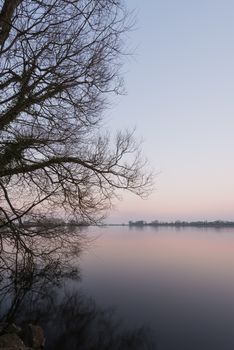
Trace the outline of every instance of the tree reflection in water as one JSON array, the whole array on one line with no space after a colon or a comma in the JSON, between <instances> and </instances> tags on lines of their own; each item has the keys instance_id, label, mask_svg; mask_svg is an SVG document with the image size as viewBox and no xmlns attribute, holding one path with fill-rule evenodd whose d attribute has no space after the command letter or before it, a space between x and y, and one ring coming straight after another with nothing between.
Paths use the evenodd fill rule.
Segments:
<instances>
[{"instance_id":1,"label":"tree reflection in water","mask_svg":"<svg viewBox=\"0 0 234 350\"><path fill-rule=\"evenodd\" d=\"M1 252L0 291L0 322L14 322L18 324L29 322L41 325L44 330L46 339L45 349L109 350L142 349L157 349L149 329L143 327L136 330L124 330L121 325L121 321L116 319L114 310L100 310L93 300L84 296L78 290L71 292L67 286L72 279L77 281L81 280L79 268L75 268L71 260L72 256L56 251L49 254L33 254L32 244L31 249L25 251L14 249ZM79 254L80 249L77 245L71 254Z\"/></svg>"}]
</instances>

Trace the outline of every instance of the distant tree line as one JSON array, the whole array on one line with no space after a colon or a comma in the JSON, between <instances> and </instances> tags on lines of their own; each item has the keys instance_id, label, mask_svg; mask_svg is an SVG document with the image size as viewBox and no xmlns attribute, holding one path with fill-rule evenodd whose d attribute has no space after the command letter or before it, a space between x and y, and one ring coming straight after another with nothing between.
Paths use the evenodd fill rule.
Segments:
<instances>
[{"instance_id":1,"label":"distant tree line","mask_svg":"<svg viewBox=\"0 0 234 350\"><path fill-rule=\"evenodd\" d=\"M166 226L185 227L234 227L234 221L224 221L220 220L210 221L190 221L192 222L178 220L170 222L161 222L157 220L150 222L149 223L142 220L137 220L139 221L129 221L129 226Z\"/></svg>"}]
</instances>

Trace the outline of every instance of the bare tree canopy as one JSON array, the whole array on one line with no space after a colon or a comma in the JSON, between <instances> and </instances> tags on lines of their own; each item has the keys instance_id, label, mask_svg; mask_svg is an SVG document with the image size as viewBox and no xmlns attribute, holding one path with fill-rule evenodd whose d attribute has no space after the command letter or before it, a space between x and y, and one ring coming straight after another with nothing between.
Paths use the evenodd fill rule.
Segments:
<instances>
[{"instance_id":1,"label":"bare tree canopy","mask_svg":"<svg viewBox=\"0 0 234 350\"><path fill-rule=\"evenodd\" d=\"M102 113L107 104L106 97L112 92L117 93L121 92L122 83L119 74L123 35L128 28L128 16L122 1L114 0L0 0L0 221L2 226L16 221L20 222L23 216L42 204L47 207L61 208L74 213L86 221L96 218L102 209L106 209L110 204L116 189L127 189L139 195L144 195L150 182L150 176L146 172L132 133L127 131L117 133L114 140L101 132Z\"/></svg>"}]
</instances>

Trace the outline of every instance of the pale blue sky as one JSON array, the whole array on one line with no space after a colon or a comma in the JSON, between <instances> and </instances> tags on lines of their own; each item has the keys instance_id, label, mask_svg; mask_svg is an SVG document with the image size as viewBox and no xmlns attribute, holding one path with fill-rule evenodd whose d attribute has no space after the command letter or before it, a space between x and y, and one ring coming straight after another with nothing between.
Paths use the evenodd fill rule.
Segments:
<instances>
[{"instance_id":1,"label":"pale blue sky","mask_svg":"<svg viewBox=\"0 0 234 350\"><path fill-rule=\"evenodd\" d=\"M157 219L163 220L186 219L213 219L217 218L234 220L234 45L234 1L224 0L126 0L129 9L135 9L137 14L136 30L129 34L129 43L131 48L137 47L132 58L128 59L124 67L125 84L128 95L120 98L116 104L108 113L110 128L136 127L138 135L145 140L144 151L158 175L155 180L156 190L146 202L125 194L122 202L117 203L108 220L112 222L125 222L129 219L141 218L146 220Z\"/></svg>"}]
</instances>

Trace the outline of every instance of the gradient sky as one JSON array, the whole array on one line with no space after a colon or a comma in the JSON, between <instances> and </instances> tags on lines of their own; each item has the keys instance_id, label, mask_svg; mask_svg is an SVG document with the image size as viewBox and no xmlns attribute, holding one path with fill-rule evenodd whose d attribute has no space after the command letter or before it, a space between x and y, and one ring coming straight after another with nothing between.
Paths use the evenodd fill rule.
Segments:
<instances>
[{"instance_id":1,"label":"gradient sky","mask_svg":"<svg viewBox=\"0 0 234 350\"><path fill-rule=\"evenodd\" d=\"M127 60L123 68L127 95L118 99L112 109L108 111L108 121L111 128L137 127L136 134L144 139L143 150L157 174L155 180L155 191L147 201L125 193L121 202L117 202L107 221L119 223L138 218L149 221L154 219L165 220L221 219L234 220L234 51L234 0L126 0L129 9L135 9L137 16L136 30L128 34L130 49L136 48L133 56Z\"/></svg>"}]
</instances>

